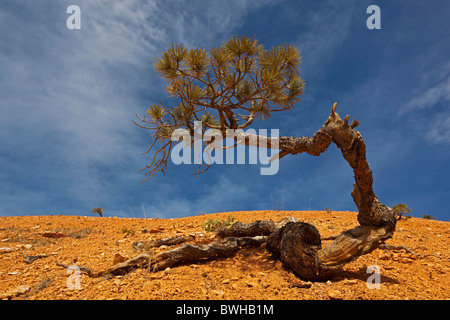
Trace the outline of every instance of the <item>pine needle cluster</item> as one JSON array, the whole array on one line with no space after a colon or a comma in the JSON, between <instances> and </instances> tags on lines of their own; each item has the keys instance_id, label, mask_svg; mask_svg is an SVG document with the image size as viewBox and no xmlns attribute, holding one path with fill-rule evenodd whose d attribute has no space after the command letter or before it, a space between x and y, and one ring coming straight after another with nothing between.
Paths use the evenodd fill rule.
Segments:
<instances>
[{"instance_id":1,"label":"pine needle cluster","mask_svg":"<svg viewBox=\"0 0 450 320\"><path fill-rule=\"evenodd\" d=\"M136 124L141 127L152 130L154 141L148 151L152 150L158 140L164 145L157 151L151 164L147 166L149 178L157 171L164 171L172 144L170 137L173 131L179 128L187 129L194 136L194 121L202 121L204 132L209 128L220 130L224 133L226 129L242 129L248 127L256 119L269 119L272 112L289 110L300 100L300 96L304 91L304 81L300 78L298 69L301 62L300 51L292 45L286 44L266 51L257 40L244 36L235 36L220 46L209 50L199 48L189 49L183 44L174 44L154 61L155 70L168 82L166 89L169 95L177 100L172 106L167 106L162 103L150 105L144 118L138 117L143 124ZM238 112L247 113L244 116ZM158 161L157 154L161 156Z\"/></svg>"}]
</instances>

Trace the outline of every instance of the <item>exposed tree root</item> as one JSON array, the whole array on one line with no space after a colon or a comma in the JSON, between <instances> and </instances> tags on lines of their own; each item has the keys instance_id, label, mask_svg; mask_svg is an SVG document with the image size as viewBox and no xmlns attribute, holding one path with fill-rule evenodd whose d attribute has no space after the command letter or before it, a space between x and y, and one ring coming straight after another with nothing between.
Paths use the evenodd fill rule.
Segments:
<instances>
[{"instance_id":1,"label":"exposed tree root","mask_svg":"<svg viewBox=\"0 0 450 320\"><path fill-rule=\"evenodd\" d=\"M243 223L238 221L228 228L223 228L217 232L217 236L222 238L229 237L251 237L259 235L268 235L275 231L277 228L275 224L272 220L267 221L265 220L259 220L249 223Z\"/></svg>"},{"instance_id":2,"label":"exposed tree root","mask_svg":"<svg viewBox=\"0 0 450 320\"><path fill-rule=\"evenodd\" d=\"M142 241L134 242L132 245L135 250L142 251L148 250L155 247L160 247L164 245L167 246L171 246L183 243L188 241L192 239L191 237L184 236L180 236L178 237L166 238L157 240L155 241Z\"/></svg>"},{"instance_id":3,"label":"exposed tree root","mask_svg":"<svg viewBox=\"0 0 450 320\"><path fill-rule=\"evenodd\" d=\"M30 264L36 260L43 258L48 257L48 255L42 254L43 255L38 255L28 256L20 252L24 258L24 262L27 262L25 263Z\"/></svg>"},{"instance_id":4,"label":"exposed tree root","mask_svg":"<svg viewBox=\"0 0 450 320\"><path fill-rule=\"evenodd\" d=\"M95 272L91 269L87 267L79 267L80 271L84 272L91 277L98 277L112 275L118 275L126 273L136 268L147 268L152 271L162 270L168 267L172 267L183 264L188 264L197 263L209 260L229 257L234 255L240 248L251 247L255 247L259 246L265 242L267 238L266 236L255 236L253 237L230 237L204 245L200 245L186 244L180 247L171 250L165 251L155 255L148 253L140 254L130 259L99 272ZM57 263L57 265L68 269L69 265L61 263Z\"/></svg>"}]
</instances>

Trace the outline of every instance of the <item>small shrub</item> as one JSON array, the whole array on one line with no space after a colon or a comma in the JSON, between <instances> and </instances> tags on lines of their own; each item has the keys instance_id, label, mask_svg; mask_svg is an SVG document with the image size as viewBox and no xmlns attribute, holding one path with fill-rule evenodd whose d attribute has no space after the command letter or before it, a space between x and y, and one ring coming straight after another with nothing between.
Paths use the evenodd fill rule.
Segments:
<instances>
[{"instance_id":1,"label":"small shrub","mask_svg":"<svg viewBox=\"0 0 450 320\"><path fill-rule=\"evenodd\" d=\"M133 229L123 228L121 230L122 233L126 234L125 237L129 236L128 235L132 236L136 233L135 232Z\"/></svg>"},{"instance_id":2,"label":"small shrub","mask_svg":"<svg viewBox=\"0 0 450 320\"><path fill-rule=\"evenodd\" d=\"M405 204L397 204L392 208L397 220L399 220L405 215L410 213L411 211L410 207L409 209ZM409 218L409 216L407 217L405 217L405 219Z\"/></svg>"},{"instance_id":3,"label":"small shrub","mask_svg":"<svg viewBox=\"0 0 450 320\"><path fill-rule=\"evenodd\" d=\"M332 210L328 208L325 208L325 210L327 214L331 214L332 212Z\"/></svg>"},{"instance_id":4,"label":"small shrub","mask_svg":"<svg viewBox=\"0 0 450 320\"><path fill-rule=\"evenodd\" d=\"M102 217L103 211L103 209L101 208L94 208L90 211L93 213L97 213L101 216L99 217Z\"/></svg>"},{"instance_id":5,"label":"small shrub","mask_svg":"<svg viewBox=\"0 0 450 320\"><path fill-rule=\"evenodd\" d=\"M213 220L214 219L209 219L205 220L203 224L201 226L205 231L210 232L215 231L221 228L229 226L233 224L235 217L231 215L229 215L226 220L221 220L217 219Z\"/></svg>"},{"instance_id":6,"label":"small shrub","mask_svg":"<svg viewBox=\"0 0 450 320\"><path fill-rule=\"evenodd\" d=\"M76 239L84 238L88 236L92 231L92 228L88 227L87 228L75 230L68 233L69 236Z\"/></svg>"},{"instance_id":7,"label":"small shrub","mask_svg":"<svg viewBox=\"0 0 450 320\"><path fill-rule=\"evenodd\" d=\"M434 219L433 216L426 214L424 214L423 217L423 219L432 219L430 220Z\"/></svg>"}]
</instances>

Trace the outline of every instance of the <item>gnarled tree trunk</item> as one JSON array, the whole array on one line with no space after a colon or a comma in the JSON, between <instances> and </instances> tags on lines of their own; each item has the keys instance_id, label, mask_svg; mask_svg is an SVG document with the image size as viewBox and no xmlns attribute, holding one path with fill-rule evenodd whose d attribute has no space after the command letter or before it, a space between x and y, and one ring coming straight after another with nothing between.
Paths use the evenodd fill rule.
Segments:
<instances>
[{"instance_id":1,"label":"gnarled tree trunk","mask_svg":"<svg viewBox=\"0 0 450 320\"><path fill-rule=\"evenodd\" d=\"M316 228L309 224L298 222L290 222L270 235L267 241L267 248L279 256L283 263L297 273L300 277L311 280L326 278L328 273L335 268L351 261L360 256L371 252L387 239L391 238L395 230L396 219L392 209L380 203L372 188L373 178L366 157L366 148L361 134L354 129L359 123L354 120L351 124L347 123L350 116L346 116L343 121L335 111L336 107L335 103L325 124L311 137L292 138L280 137L280 146L282 155L304 152L314 155L318 155L326 150L332 141L336 144L353 170L355 178L353 190L351 194L359 211L358 218L360 226L343 232L330 244L322 249L320 235Z\"/></svg>"}]
</instances>

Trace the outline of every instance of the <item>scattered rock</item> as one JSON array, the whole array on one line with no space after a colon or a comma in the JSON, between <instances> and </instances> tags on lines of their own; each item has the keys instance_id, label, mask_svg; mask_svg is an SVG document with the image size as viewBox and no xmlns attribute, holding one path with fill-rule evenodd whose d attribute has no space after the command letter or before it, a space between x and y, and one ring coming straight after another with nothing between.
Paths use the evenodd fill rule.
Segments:
<instances>
[{"instance_id":1,"label":"scattered rock","mask_svg":"<svg viewBox=\"0 0 450 320\"><path fill-rule=\"evenodd\" d=\"M164 232L164 229L162 228L158 228L156 229L152 229L148 230L148 233L160 233Z\"/></svg>"},{"instance_id":2,"label":"scattered rock","mask_svg":"<svg viewBox=\"0 0 450 320\"><path fill-rule=\"evenodd\" d=\"M343 299L342 294L340 291L332 289L329 289L327 292L327 296L332 300L341 300Z\"/></svg>"},{"instance_id":3,"label":"scattered rock","mask_svg":"<svg viewBox=\"0 0 450 320\"><path fill-rule=\"evenodd\" d=\"M118 252L116 252L114 258L113 263L114 265L120 263L121 263L127 260L127 258L120 253Z\"/></svg>"},{"instance_id":4,"label":"scattered rock","mask_svg":"<svg viewBox=\"0 0 450 320\"><path fill-rule=\"evenodd\" d=\"M0 300L7 299L11 299L15 297L25 293L29 291L31 287L27 285L20 285L15 288L0 295Z\"/></svg>"},{"instance_id":5,"label":"scattered rock","mask_svg":"<svg viewBox=\"0 0 450 320\"><path fill-rule=\"evenodd\" d=\"M57 231L43 231L45 232L40 232L39 234L44 237L49 238L59 238L68 237L68 235L64 233Z\"/></svg>"},{"instance_id":6,"label":"scattered rock","mask_svg":"<svg viewBox=\"0 0 450 320\"><path fill-rule=\"evenodd\" d=\"M15 249L8 247L0 247L0 253L6 253L14 251Z\"/></svg>"},{"instance_id":7,"label":"scattered rock","mask_svg":"<svg viewBox=\"0 0 450 320\"><path fill-rule=\"evenodd\" d=\"M248 287L254 287L258 286L258 283L253 281L247 281L246 284Z\"/></svg>"},{"instance_id":8,"label":"scattered rock","mask_svg":"<svg viewBox=\"0 0 450 320\"><path fill-rule=\"evenodd\" d=\"M215 294L223 297L224 295L224 291L220 290L212 290L211 292Z\"/></svg>"},{"instance_id":9,"label":"scattered rock","mask_svg":"<svg viewBox=\"0 0 450 320\"><path fill-rule=\"evenodd\" d=\"M358 280L356 279L346 279L342 282L345 284L350 285L357 284L358 282Z\"/></svg>"}]
</instances>

